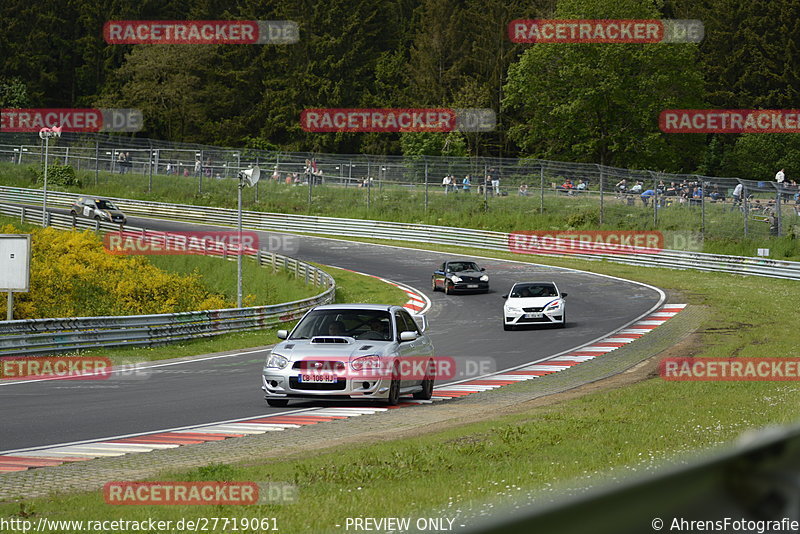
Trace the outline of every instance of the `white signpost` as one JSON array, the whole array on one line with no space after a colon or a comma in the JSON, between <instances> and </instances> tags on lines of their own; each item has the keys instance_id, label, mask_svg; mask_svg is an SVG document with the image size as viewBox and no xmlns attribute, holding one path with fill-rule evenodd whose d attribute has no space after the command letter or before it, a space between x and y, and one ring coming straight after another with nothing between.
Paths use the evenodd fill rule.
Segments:
<instances>
[{"instance_id":1,"label":"white signpost","mask_svg":"<svg viewBox=\"0 0 800 534\"><path fill-rule=\"evenodd\" d=\"M39 132L40 138L45 141L45 154L44 167L43 190L43 200L42 223L43 227L46 227L48 219L47 214L47 183L49 138L53 137L61 137L62 127L54 127L52 128L42 128Z\"/></svg>"},{"instance_id":2,"label":"white signpost","mask_svg":"<svg viewBox=\"0 0 800 534\"><path fill-rule=\"evenodd\" d=\"M28 292L30 288L31 235L27 234L0 234L0 291L8 291L7 312L7 320L13 320L13 292Z\"/></svg>"}]
</instances>

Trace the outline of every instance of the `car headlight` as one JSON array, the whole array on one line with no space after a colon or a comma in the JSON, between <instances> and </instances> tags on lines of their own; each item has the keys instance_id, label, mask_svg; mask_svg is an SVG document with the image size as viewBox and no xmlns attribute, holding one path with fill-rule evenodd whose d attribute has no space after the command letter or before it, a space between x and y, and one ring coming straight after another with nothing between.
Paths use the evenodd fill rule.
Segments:
<instances>
[{"instance_id":1,"label":"car headlight","mask_svg":"<svg viewBox=\"0 0 800 534\"><path fill-rule=\"evenodd\" d=\"M521 313L522 311L522 309L521 308L513 307L510 306L506 308L506 311L510 313Z\"/></svg>"},{"instance_id":2,"label":"car headlight","mask_svg":"<svg viewBox=\"0 0 800 534\"><path fill-rule=\"evenodd\" d=\"M453 275L452 274L451 279L454 283L459 283L463 280L461 278L455 275Z\"/></svg>"},{"instance_id":3,"label":"car headlight","mask_svg":"<svg viewBox=\"0 0 800 534\"><path fill-rule=\"evenodd\" d=\"M487 274L486 276L485 274L480 277L480 281L484 282L488 282L489 278Z\"/></svg>"},{"instance_id":4,"label":"car headlight","mask_svg":"<svg viewBox=\"0 0 800 534\"><path fill-rule=\"evenodd\" d=\"M287 366L289 362L288 358L276 353L271 353L266 362L266 367L269 368L283 369Z\"/></svg>"},{"instance_id":5,"label":"car headlight","mask_svg":"<svg viewBox=\"0 0 800 534\"><path fill-rule=\"evenodd\" d=\"M112 219L111 215L107 212L106 211L102 211L101 213L101 217L106 219L110 220Z\"/></svg>"},{"instance_id":6,"label":"car headlight","mask_svg":"<svg viewBox=\"0 0 800 534\"><path fill-rule=\"evenodd\" d=\"M553 309L559 308L561 306L562 302L560 299L549 304L546 309L550 310Z\"/></svg>"},{"instance_id":7,"label":"car headlight","mask_svg":"<svg viewBox=\"0 0 800 534\"><path fill-rule=\"evenodd\" d=\"M381 358L377 355L369 355L354 359L351 363L352 369L356 371L368 370L372 370L377 369L381 367Z\"/></svg>"}]
</instances>

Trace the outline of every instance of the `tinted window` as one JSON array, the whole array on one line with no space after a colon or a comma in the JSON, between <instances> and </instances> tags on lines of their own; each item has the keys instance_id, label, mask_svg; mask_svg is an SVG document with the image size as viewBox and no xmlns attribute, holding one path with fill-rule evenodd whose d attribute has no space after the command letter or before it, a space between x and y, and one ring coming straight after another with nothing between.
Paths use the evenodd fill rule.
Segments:
<instances>
[{"instance_id":1,"label":"tinted window","mask_svg":"<svg viewBox=\"0 0 800 534\"><path fill-rule=\"evenodd\" d=\"M518 284L514 286L509 298L550 297L554 297L558 296L555 286L552 284Z\"/></svg>"},{"instance_id":2,"label":"tinted window","mask_svg":"<svg viewBox=\"0 0 800 534\"><path fill-rule=\"evenodd\" d=\"M420 333L419 328L413 319L408 312L401 311L397 313L399 314L398 329L400 331L412 331Z\"/></svg>"},{"instance_id":3,"label":"tinted window","mask_svg":"<svg viewBox=\"0 0 800 534\"><path fill-rule=\"evenodd\" d=\"M341 336L352 337L356 339L391 340L391 325L389 312L377 310L319 310L311 312L304 317L293 332L290 339L310 339L317 336Z\"/></svg>"}]
</instances>

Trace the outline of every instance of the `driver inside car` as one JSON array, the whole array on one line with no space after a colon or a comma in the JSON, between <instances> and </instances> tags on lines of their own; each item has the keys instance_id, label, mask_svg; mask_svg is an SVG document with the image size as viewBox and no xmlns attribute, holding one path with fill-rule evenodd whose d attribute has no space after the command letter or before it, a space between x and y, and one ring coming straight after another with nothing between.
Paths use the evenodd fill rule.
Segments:
<instances>
[{"instance_id":1,"label":"driver inside car","mask_svg":"<svg viewBox=\"0 0 800 534\"><path fill-rule=\"evenodd\" d=\"M337 320L329 324L328 330L328 334L332 336L341 336L345 335L345 328L342 322Z\"/></svg>"}]
</instances>

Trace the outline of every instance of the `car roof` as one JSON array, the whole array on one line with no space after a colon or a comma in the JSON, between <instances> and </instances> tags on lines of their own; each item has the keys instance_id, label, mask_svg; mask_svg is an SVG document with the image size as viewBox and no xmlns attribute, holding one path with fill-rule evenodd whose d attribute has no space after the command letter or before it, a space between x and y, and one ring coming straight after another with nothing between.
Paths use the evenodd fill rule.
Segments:
<instances>
[{"instance_id":1,"label":"car roof","mask_svg":"<svg viewBox=\"0 0 800 534\"><path fill-rule=\"evenodd\" d=\"M376 304L357 304L337 304L321 305L314 308L314 310L346 310L350 311L357 310L382 311L391 311L395 309L402 308L401 306Z\"/></svg>"},{"instance_id":2,"label":"car roof","mask_svg":"<svg viewBox=\"0 0 800 534\"><path fill-rule=\"evenodd\" d=\"M478 263L474 260L472 259L450 259L443 262L446 263L463 263L461 262L468 263Z\"/></svg>"}]
</instances>

